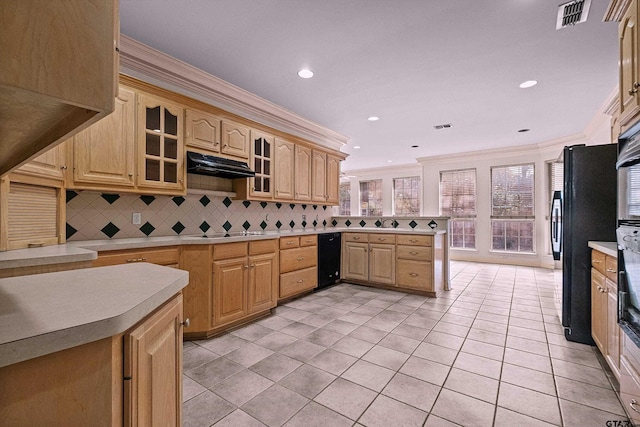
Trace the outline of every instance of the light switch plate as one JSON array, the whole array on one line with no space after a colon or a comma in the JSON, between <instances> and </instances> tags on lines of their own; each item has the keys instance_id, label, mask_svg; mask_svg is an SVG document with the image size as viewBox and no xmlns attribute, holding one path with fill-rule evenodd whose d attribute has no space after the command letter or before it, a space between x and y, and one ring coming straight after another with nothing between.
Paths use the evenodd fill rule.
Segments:
<instances>
[{"instance_id":1,"label":"light switch plate","mask_svg":"<svg viewBox=\"0 0 640 427\"><path fill-rule=\"evenodd\" d=\"M140 225L141 223L142 218L141 213L132 213L132 224L136 225Z\"/></svg>"}]
</instances>

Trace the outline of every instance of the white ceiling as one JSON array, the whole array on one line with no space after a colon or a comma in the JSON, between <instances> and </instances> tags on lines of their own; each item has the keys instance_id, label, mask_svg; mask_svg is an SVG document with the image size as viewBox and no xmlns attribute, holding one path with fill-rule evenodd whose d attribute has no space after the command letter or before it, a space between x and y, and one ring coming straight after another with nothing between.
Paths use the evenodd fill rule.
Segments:
<instances>
[{"instance_id":1,"label":"white ceiling","mask_svg":"<svg viewBox=\"0 0 640 427\"><path fill-rule=\"evenodd\" d=\"M122 33L351 138L343 150L350 155L341 168L346 170L414 164L419 157L538 143L582 132L617 84L617 22L602 22L608 0L593 0L587 23L555 31L557 7L562 0L159 0L119 0ZM306 81L295 74L302 66L311 68L316 76ZM517 86L529 78L540 81L536 87L524 90ZM452 122L452 129L436 130L432 126ZM366 121L371 114L381 118L376 122ZM532 130L526 133L516 132L524 127Z\"/></svg>"}]
</instances>

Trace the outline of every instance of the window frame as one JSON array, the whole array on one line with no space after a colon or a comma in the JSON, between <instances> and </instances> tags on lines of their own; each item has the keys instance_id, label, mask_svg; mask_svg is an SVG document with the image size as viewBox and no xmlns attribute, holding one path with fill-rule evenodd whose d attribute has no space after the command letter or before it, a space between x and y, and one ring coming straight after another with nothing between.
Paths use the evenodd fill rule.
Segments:
<instances>
[{"instance_id":1,"label":"window frame","mask_svg":"<svg viewBox=\"0 0 640 427\"><path fill-rule=\"evenodd\" d=\"M440 177L439 182L439 207L440 215L449 216L449 244L451 249L460 250L477 250L477 168L463 168L465 169L443 170L439 172ZM472 195L473 201L472 200L473 208L465 208L466 202L462 203L462 210L469 210L456 216L454 210L457 208L452 205L449 209L451 211L446 213L443 205L444 185L447 183L442 179L446 176L463 181L467 173L473 175L473 194L465 194L464 187L459 195L466 198ZM462 245L456 245L454 241L460 238ZM473 233L467 233L467 231L472 223ZM462 234L454 233L455 230L462 230ZM458 194L446 195L452 198ZM460 176L461 172L464 175Z\"/></svg>"},{"instance_id":2,"label":"window frame","mask_svg":"<svg viewBox=\"0 0 640 427\"><path fill-rule=\"evenodd\" d=\"M392 193L393 208L394 216L405 217L420 216L421 208L421 176L407 176L405 177L400 177L392 178L392 182L393 186ZM407 212L397 212L397 198L398 194L396 192L396 182L402 180L416 180L417 187L415 189L412 181L410 188L411 196L413 196L414 189L416 193L416 198L414 199L413 197L408 198L410 206L416 204L417 211ZM403 187L403 190L406 190L406 187Z\"/></svg>"},{"instance_id":3,"label":"window frame","mask_svg":"<svg viewBox=\"0 0 640 427\"><path fill-rule=\"evenodd\" d=\"M338 212L339 216L351 216L351 181L347 182L339 182L339 197ZM347 191L343 191L343 187L347 187ZM343 198L343 194L345 194L349 197Z\"/></svg>"},{"instance_id":4,"label":"window frame","mask_svg":"<svg viewBox=\"0 0 640 427\"><path fill-rule=\"evenodd\" d=\"M359 181L359 210L360 216L367 217L379 217L383 216L383 205L384 201L383 186L383 179L374 179L372 180L367 180ZM372 199L367 197L366 204L367 202L366 214L363 210L363 203L366 203L363 200L363 184L368 184L375 183L376 187L380 186L374 190L379 193L379 198L373 199L377 202L379 202L379 206L377 206L373 209L376 209L375 213L371 213L370 208L371 203ZM371 192L368 188L367 191L369 193Z\"/></svg>"}]
</instances>

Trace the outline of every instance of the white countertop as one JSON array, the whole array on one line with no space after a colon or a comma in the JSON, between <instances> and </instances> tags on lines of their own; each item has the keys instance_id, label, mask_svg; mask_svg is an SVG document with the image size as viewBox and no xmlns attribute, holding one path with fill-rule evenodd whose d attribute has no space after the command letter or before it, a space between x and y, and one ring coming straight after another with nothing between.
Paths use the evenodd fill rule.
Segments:
<instances>
[{"instance_id":1,"label":"white countertop","mask_svg":"<svg viewBox=\"0 0 640 427\"><path fill-rule=\"evenodd\" d=\"M609 256L617 258L618 257L617 242L589 241L588 244L589 248L595 249Z\"/></svg>"},{"instance_id":2,"label":"white countertop","mask_svg":"<svg viewBox=\"0 0 640 427\"><path fill-rule=\"evenodd\" d=\"M93 268L0 279L0 367L123 333L184 288L188 282L188 272L181 270L144 263Z\"/></svg>"}]
</instances>

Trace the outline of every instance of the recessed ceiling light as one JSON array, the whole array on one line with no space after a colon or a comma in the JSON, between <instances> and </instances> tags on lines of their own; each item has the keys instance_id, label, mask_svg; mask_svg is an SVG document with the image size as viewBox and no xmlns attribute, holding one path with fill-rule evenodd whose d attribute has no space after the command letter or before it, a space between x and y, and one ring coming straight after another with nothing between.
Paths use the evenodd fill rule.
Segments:
<instances>
[{"instance_id":1,"label":"recessed ceiling light","mask_svg":"<svg viewBox=\"0 0 640 427\"><path fill-rule=\"evenodd\" d=\"M305 68L298 70L298 76L305 79L309 79L309 78L313 77L314 73L309 69Z\"/></svg>"},{"instance_id":2,"label":"recessed ceiling light","mask_svg":"<svg viewBox=\"0 0 640 427\"><path fill-rule=\"evenodd\" d=\"M388 163L392 163L394 161L390 160L387 160Z\"/></svg>"},{"instance_id":3,"label":"recessed ceiling light","mask_svg":"<svg viewBox=\"0 0 640 427\"><path fill-rule=\"evenodd\" d=\"M360 149L361 147L357 145L352 148L356 149Z\"/></svg>"},{"instance_id":4,"label":"recessed ceiling light","mask_svg":"<svg viewBox=\"0 0 640 427\"><path fill-rule=\"evenodd\" d=\"M371 121L378 121L379 119L379 117L375 116L372 116L368 117L368 120Z\"/></svg>"},{"instance_id":5,"label":"recessed ceiling light","mask_svg":"<svg viewBox=\"0 0 640 427\"><path fill-rule=\"evenodd\" d=\"M520 129L516 132L523 133L528 132L531 130L529 129L523 128L525 129Z\"/></svg>"},{"instance_id":6,"label":"recessed ceiling light","mask_svg":"<svg viewBox=\"0 0 640 427\"><path fill-rule=\"evenodd\" d=\"M524 89L525 88L529 88L534 86L537 85L538 81L534 80L529 80L520 84L519 87Z\"/></svg>"}]
</instances>

